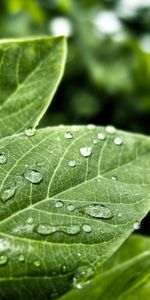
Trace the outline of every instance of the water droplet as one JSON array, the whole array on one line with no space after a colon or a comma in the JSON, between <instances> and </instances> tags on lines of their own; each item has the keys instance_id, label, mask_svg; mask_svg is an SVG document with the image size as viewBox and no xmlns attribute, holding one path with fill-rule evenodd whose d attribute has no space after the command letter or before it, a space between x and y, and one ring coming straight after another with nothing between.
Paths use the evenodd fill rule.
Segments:
<instances>
[{"instance_id":1,"label":"water droplet","mask_svg":"<svg viewBox=\"0 0 150 300\"><path fill-rule=\"evenodd\" d=\"M70 132L66 132L65 134L65 138L68 139L72 139L73 138L73 134Z\"/></svg>"},{"instance_id":2,"label":"water droplet","mask_svg":"<svg viewBox=\"0 0 150 300\"><path fill-rule=\"evenodd\" d=\"M98 183L100 183L102 179L102 177L99 177L97 180Z\"/></svg>"},{"instance_id":3,"label":"water droplet","mask_svg":"<svg viewBox=\"0 0 150 300\"><path fill-rule=\"evenodd\" d=\"M122 217L122 213L118 212L117 216L120 218Z\"/></svg>"},{"instance_id":4,"label":"water droplet","mask_svg":"<svg viewBox=\"0 0 150 300\"><path fill-rule=\"evenodd\" d=\"M94 205L89 205L81 208L81 212L82 210L85 214L95 218L109 219L113 217L112 213L109 208L108 208L103 205L97 204L92 204Z\"/></svg>"},{"instance_id":5,"label":"water droplet","mask_svg":"<svg viewBox=\"0 0 150 300\"><path fill-rule=\"evenodd\" d=\"M29 217L26 222L27 224L32 225L33 223L33 218L31 217Z\"/></svg>"},{"instance_id":6,"label":"water droplet","mask_svg":"<svg viewBox=\"0 0 150 300\"><path fill-rule=\"evenodd\" d=\"M76 209L75 205L71 204L68 204L67 206L67 210L71 212L75 210Z\"/></svg>"},{"instance_id":7,"label":"water droplet","mask_svg":"<svg viewBox=\"0 0 150 300\"><path fill-rule=\"evenodd\" d=\"M78 289L82 289L85 286L90 283L90 279L93 277L94 273L94 269L92 267L88 266L84 265L86 266L82 266L78 268L75 275L73 279L73 286Z\"/></svg>"},{"instance_id":8,"label":"water droplet","mask_svg":"<svg viewBox=\"0 0 150 300\"><path fill-rule=\"evenodd\" d=\"M81 127L74 125L71 127L72 131L77 132L81 129L79 128Z\"/></svg>"},{"instance_id":9,"label":"water droplet","mask_svg":"<svg viewBox=\"0 0 150 300\"><path fill-rule=\"evenodd\" d=\"M25 135L30 137L31 136L35 135L36 131L36 129L34 128L27 128L24 133L25 133Z\"/></svg>"},{"instance_id":10,"label":"water droplet","mask_svg":"<svg viewBox=\"0 0 150 300\"><path fill-rule=\"evenodd\" d=\"M93 143L95 146L98 142L96 139L93 139Z\"/></svg>"},{"instance_id":11,"label":"water droplet","mask_svg":"<svg viewBox=\"0 0 150 300\"><path fill-rule=\"evenodd\" d=\"M122 145L123 143L123 142L122 138L118 137L117 136L114 140L115 145Z\"/></svg>"},{"instance_id":12,"label":"water droplet","mask_svg":"<svg viewBox=\"0 0 150 300\"><path fill-rule=\"evenodd\" d=\"M106 139L106 134L104 133L98 133L98 139L103 141L104 140Z\"/></svg>"},{"instance_id":13,"label":"water droplet","mask_svg":"<svg viewBox=\"0 0 150 300\"><path fill-rule=\"evenodd\" d=\"M37 261L34 261L34 265L38 268L41 266L41 262L39 260L35 260Z\"/></svg>"},{"instance_id":14,"label":"water droplet","mask_svg":"<svg viewBox=\"0 0 150 300\"><path fill-rule=\"evenodd\" d=\"M96 128L97 127L93 124L89 124L88 123L87 128L91 130Z\"/></svg>"},{"instance_id":15,"label":"water droplet","mask_svg":"<svg viewBox=\"0 0 150 300\"><path fill-rule=\"evenodd\" d=\"M106 132L110 134L114 134L116 131L116 130L114 126L108 125L106 128Z\"/></svg>"},{"instance_id":16,"label":"water droplet","mask_svg":"<svg viewBox=\"0 0 150 300\"><path fill-rule=\"evenodd\" d=\"M74 160L70 161L69 161L68 165L71 167L75 167L76 165L76 161Z\"/></svg>"},{"instance_id":17,"label":"water droplet","mask_svg":"<svg viewBox=\"0 0 150 300\"><path fill-rule=\"evenodd\" d=\"M74 235L80 233L81 230L79 225L71 225L70 227L66 228L68 230L64 231L68 234Z\"/></svg>"},{"instance_id":18,"label":"water droplet","mask_svg":"<svg viewBox=\"0 0 150 300\"><path fill-rule=\"evenodd\" d=\"M6 164L7 162L7 158L5 154L4 153L0 153L0 164Z\"/></svg>"},{"instance_id":19,"label":"water droplet","mask_svg":"<svg viewBox=\"0 0 150 300\"><path fill-rule=\"evenodd\" d=\"M117 176L114 176L113 174L112 179L114 181L118 180L117 179Z\"/></svg>"},{"instance_id":20,"label":"water droplet","mask_svg":"<svg viewBox=\"0 0 150 300\"><path fill-rule=\"evenodd\" d=\"M9 201L8 200L14 196L16 191L16 187L11 187L7 188L2 191L1 190L0 197L3 202Z\"/></svg>"},{"instance_id":21,"label":"water droplet","mask_svg":"<svg viewBox=\"0 0 150 300\"><path fill-rule=\"evenodd\" d=\"M76 254L80 257L81 257L81 253L79 252Z\"/></svg>"},{"instance_id":22,"label":"water droplet","mask_svg":"<svg viewBox=\"0 0 150 300\"><path fill-rule=\"evenodd\" d=\"M60 226L62 225L57 225L53 226L55 225L43 224L39 224L37 227L37 233L41 234L42 235L48 235L59 232L62 232L66 234L73 235L78 234L81 230L79 225L67 225L69 226L65 225Z\"/></svg>"},{"instance_id":23,"label":"water droplet","mask_svg":"<svg viewBox=\"0 0 150 300\"><path fill-rule=\"evenodd\" d=\"M19 262L24 262L25 260L25 256L22 254L20 254L18 258Z\"/></svg>"},{"instance_id":24,"label":"water droplet","mask_svg":"<svg viewBox=\"0 0 150 300\"><path fill-rule=\"evenodd\" d=\"M8 259L9 258L5 255L1 255L0 258L0 266L5 265L7 263Z\"/></svg>"},{"instance_id":25,"label":"water droplet","mask_svg":"<svg viewBox=\"0 0 150 300\"><path fill-rule=\"evenodd\" d=\"M64 265L62 268L63 273L66 273L67 269L68 268Z\"/></svg>"},{"instance_id":26,"label":"water droplet","mask_svg":"<svg viewBox=\"0 0 150 300\"><path fill-rule=\"evenodd\" d=\"M27 180L34 184L36 184L42 181L43 177L42 173L36 170L30 169L26 169L24 176Z\"/></svg>"},{"instance_id":27,"label":"water droplet","mask_svg":"<svg viewBox=\"0 0 150 300\"><path fill-rule=\"evenodd\" d=\"M104 231L100 230L102 231L100 231L101 235L104 235Z\"/></svg>"},{"instance_id":28,"label":"water droplet","mask_svg":"<svg viewBox=\"0 0 150 300\"><path fill-rule=\"evenodd\" d=\"M93 230L92 229L90 225L86 224L84 224L83 227L82 227L84 232L89 233Z\"/></svg>"},{"instance_id":29,"label":"water droplet","mask_svg":"<svg viewBox=\"0 0 150 300\"><path fill-rule=\"evenodd\" d=\"M60 208L64 206L64 203L61 201L59 200L55 202L55 206L56 208Z\"/></svg>"},{"instance_id":30,"label":"water droplet","mask_svg":"<svg viewBox=\"0 0 150 300\"><path fill-rule=\"evenodd\" d=\"M92 153L92 147L85 146L87 147L81 147L80 150L80 154L84 157L89 157Z\"/></svg>"},{"instance_id":31,"label":"water droplet","mask_svg":"<svg viewBox=\"0 0 150 300\"><path fill-rule=\"evenodd\" d=\"M135 231L136 230L140 229L141 225L139 221L136 221L133 226L134 226Z\"/></svg>"}]
</instances>

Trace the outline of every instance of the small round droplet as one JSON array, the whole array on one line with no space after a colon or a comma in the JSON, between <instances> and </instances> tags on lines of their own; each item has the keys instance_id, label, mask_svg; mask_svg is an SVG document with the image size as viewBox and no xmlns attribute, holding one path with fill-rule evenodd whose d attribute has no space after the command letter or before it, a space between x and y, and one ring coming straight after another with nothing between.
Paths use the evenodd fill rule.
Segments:
<instances>
[{"instance_id":1,"label":"small round droplet","mask_svg":"<svg viewBox=\"0 0 150 300\"><path fill-rule=\"evenodd\" d=\"M93 139L93 143L95 146L98 142L97 139Z\"/></svg>"},{"instance_id":2,"label":"small round droplet","mask_svg":"<svg viewBox=\"0 0 150 300\"><path fill-rule=\"evenodd\" d=\"M97 127L93 124L89 124L88 123L87 128L91 130L96 128Z\"/></svg>"},{"instance_id":3,"label":"small round droplet","mask_svg":"<svg viewBox=\"0 0 150 300\"><path fill-rule=\"evenodd\" d=\"M6 164L7 162L7 158L5 154L4 153L0 153L0 164Z\"/></svg>"},{"instance_id":4,"label":"small round droplet","mask_svg":"<svg viewBox=\"0 0 150 300\"><path fill-rule=\"evenodd\" d=\"M79 233L80 233L81 229L79 225L71 225L70 227L66 228L66 233L71 235L75 235Z\"/></svg>"},{"instance_id":5,"label":"small round droplet","mask_svg":"<svg viewBox=\"0 0 150 300\"><path fill-rule=\"evenodd\" d=\"M123 143L123 141L121 137L116 137L114 140L115 145L122 145Z\"/></svg>"},{"instance_id":6,"label":"small round droplet","mask_svg":"<svg viewBox=\"0 0 150 300\"><path fill-rule=\"evenodd\" d=\"M25 129L25 132L24 132L26 136L30 137L34 135L35 135L36 131L36 129L34 128L29 128Z\"/></svg>"},{"instance_id":7,"label":"small round droplet","mask_svg":"<svg viewBox=\"0 0 150 300\"><path fill-rule=\"evenodd\" d=\"M76 125L74 125L71 127L72 131L77 132L80 130L80 127Z\"/></svg>"},{"instance_id":8,"label":"small round droplet","mask_svg":"<svg viewBox=\"0 0 150 300\"><path fill-rule=\"evenodd\" d=\"M104 133L98 133L98 139L102 141L106 139L106 134Z\"/></svg>"},{"instance_id":9,"label":"small round droplet","mask_svg":"<svg viewBox=\"0 0 150 300\"><path fill-rule=\"evenodd\" d=\"M64 203L61 201L59 200L55 202L55 206L56 208L60 208L64 206Z\"/></svg>"},{"instance_id":10,"label":"small round droplet","mask_svg":"<svg viewBox=\"0 0 150 300\"><path fill-rule=\"evenodd\" d=\"M80 154L84 157L89 157L92 153L92 147L87 146L85 147L81 147L80 150Z\"/></svg>"},{"instance_id":11,"label":"small round droplet","mask_svg":"<svg viewBox=\"0 0 150 300\"><path fill-rule=\"evenodd\" d=\"M81 257L81 253L79 252L77 253L78 257Z\"/></svg>"},{"instance_id":12,"label":"small round droplet","mask_svg":"<svg viewBox=\"0 0 150 300\"><path fill-rule=\"evenodd\" d=\"M31 217L29 217L26 222L27 224L32 225L33 223L33 218Z\"/></svg>"},{"instance_id":13,"label":"small round droplet","mask_svg":"<svg viewBox=\"0 0 150 300\"><path fill-rule=\"evenodd\" d=\"M1 198L2 202L6 202L7 201L14 196L16 191L16 187L9 187L7 188L2 191L1 190L0 197Z\"/></svg>"},{"instance_id":14,"label":"small round droplet","mask_svg":"<svg viewBox=\"0 0 150 300\"><path fill-rule=\"evenodd\" d=\"M109 208L106 207L106 206L98 204L92 204L94 205L89 205L82 208L81 211L83 211L85 214L95 218L109 219L113 217L113 215Z\"/></svg>"},{"instance_id":15,"label":"small round droplet","mask_svg":"<svg viewBox=\"0 0 150 300\"><path fill-rule=\"evenodd\" d=\"M38 268L41 266L41 262L39 260L35 260L37 261L34 261L34 265Z\"/></svg>"},{"instance_id":16,"label":"small round droplet","mask_svg":"<svg viewBox=\"0 0 150 300\"><path fill-rule=\"evenodd\" d=\"M140 229L141 225L139 221L136 221L133 226L135 230L136 230Z\"/></svg>"},{"instance_id":17,"label":"small round droplet","mask_svg":"<svg viewBox=\"0 0 150 300\"><path fill-rule=\"evenodd\" d=\"M7 263L8 259L9 258L5 255L1 255L0 258L0 266L5 265Z\"/></svg>"},{"instance_id":18,"label":"small round droplet","mask_svg":"<svg viewBox=\"0 0 150 300\"><path fill-rule=\"evenodd\" d=\"M118 215L117 213L118 218L121 218L122 217L122 213L118 212Z\"/></svg>"},{"instance_id":19,"label":"small round droplet","mask_svg":"<svg viewBox=\"0 0 150 300\"><path fill-rule=\"evenodd\" d=\"M93 230L92 229L90 225L86 224L84 224L83 227L82 227L84 232L89 233Z\"/></svg>"},{"instance_id":20,"label":"small round droplet","mask_svg":"<svg viewBox=\"0 0 150 300\"><path fill-rule=\"evenodd\" d=\"M76 208L74 204L68 204L67 206L67 210L71 212L75 210Z\"/></svg>"},{"instance_id":21,"label":"small round droplet","mask_svg":"<svg viewBox=\"0 0 150 300\"><path fill-rule=\"evenodd\" d=\"M110 134L114 134L116 131L116 130L114 126L108 125L106 128L106 132Z\"/></svg>"},{"instance_id":22,"label":"small round droplet","mask_svg":"<svg viewBox=\"0 0 150 300\"><path fill-rule=\"evenodd\" d=\"M22 254L20 254L18 258L19 262L24 262L25 260L25 256Z\"/></svg>"},{"instance_id":23,"label":"small round droplet","mask_svg":"<svg viewBox=\"0 0 150 300\"><path fill-rule=\"evenodd\" d=\"M68 165L71 167L75 167L76 165L76 161L74 160L70 160L72 161L69 161Z\"/></svg>"},{"instance_id":24,"label":"small round droplet","mask_svg":"<svg viewBox=\"0 0 150 300\"><path fill-rule=\"evenodd\" d=\"M36 184L42 181L43 177L42 173L36 170L30 169L26 169L24 176L27 180L34 184Z\"/></svg>"},{"instance_id":25,"label":"small round droplet","mask_svg":"<svg viewBox=\"0 0 150 300\"><path fill-rule=\"evenodd\" d=\"M117 180L117 176L113 175L112 178L113 181L116 181Z\"/></svg>"},{"instance_id":26,"label":"small round droplet","mask_svg":"<svg viewBox=\"0 0 150 300\"><path fill-rule=\"evenodd\" d=\"M70 132L66 132L65 134L65 138L68 139L72 139L73 138L73 134Z\"/></svg>"}]
</instances>

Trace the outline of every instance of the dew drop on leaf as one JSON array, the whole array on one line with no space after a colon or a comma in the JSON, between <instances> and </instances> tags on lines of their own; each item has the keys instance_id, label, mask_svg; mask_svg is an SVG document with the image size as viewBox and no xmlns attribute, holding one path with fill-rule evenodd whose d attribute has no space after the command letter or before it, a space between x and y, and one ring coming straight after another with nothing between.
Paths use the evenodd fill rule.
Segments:
<instances>
[{"instance_id":1,"label":"dew drop on leaf","mask_svg":"<svg viewBox=\"0 0 150 300\"><path fill-rule=\"evenodd\" d=\"M118 137L117 136L114 140L115 145L122 145L123 143L123 142L122 138Z\"/></svg>"},{"instance_id":2,"label":"dew drop on leaf","mask_svg":"<svg viewBox=\"0 0 150 300\"><path fill-rule=\"evenodd\" d=\"M36 184L42 181L43 177L42 173L36 170L30 169L26 169L25 174L24 172L24 177L29 181L34 184Z\"/></svg>"},{"instance_id":3,"label":"dew drop on leaf","mask_svg":"<svg viewBox=\"0 0 150 300\"><path fill-rule=\"evenodd\" d=\"M8 257L5 255L1 255L0 258L0 266L5 265L8 261Z\"/></svg>"},{"instance_id":4,"label":"dew drop on leaf","mask_svg":"<svg viewBox=\"0 0 150 300\"><path fill-rule=\"evenodd\" d=\"M93 124L89 124L88 123L87 128L91 130L96 128L97 127Z\"/></svg>"},{"instance_id":5,"label":"dew drop on leaf","mask_svg":"<svg viewBox=\"0 0 150 300\"><path fill-rule=\"evenodd\" d=\"M7 158L5 154L4 153L0 153L0 164L6 164L7 162Z\"/></svg>"},{"instance_id":6,"label":"dew drop on leaf","mask_svg":"<svg viewBox=\"0 0 150 300\"><path fill-rule=\"evenodd\" d=\"M59 200L60 201L56 201L55 204L56 209L57 208L60 208L64 206L64 203L63 202Z\"/></svg>"},{"instance_id":7,"label":"dew drop on leaf","mask_svg":"<svg viewBox=\"0 0 150 300\"><path fill-rule=\"evenodd\" d=\"M22 254L20 254L18 258L19 262L24 262L25 260L25 256Z\"/></svg>"},{"instance_id":8,"label":"dew drop on leaf","mask_svg":"<svg viewBox=\"0 0 150 300\"><path fill-rule=\"evenodd\" d=\"M72 139L73 138L73 134L70 132L66 132L65 134L65 138L68 139Z\"/></svg>"},{"instance_id":9,"label":"dew drop on leaf","mask_svg":"<svg viewBox=\"0 0 150 300\"><path fill-rule=\"evenodd\" d=\"M104 133L98 133L98 139L102 141L106 139L106 134Z\"/></svg>"},{"instance_id":10,"label":"dew drop on leaf","mask_svg":"<svg viewBox=\"0 0 150 300\"><path fill-rule=\"evenodd\" d=\"M58 232L62 232L66 234L73 235L78 234L81 230L79 225L70 225L66 226L65 224L65 226L57 225L55 226L47 224L39 224L37 228L37 233L41 234L42 235L48 235Z\"/></svg>"},{"instance_id":11,"label":"dew drop on leaf","mask_svg":"<svg viewBox=\"0 0 150 300\"><path fill-rule=\"evenodd\" d=\"M16 191L16 187L9 187L1 191L0 196L0 197L2 201L2 202L6 202L7 201L14 196Z\"/></svg>"},{"instance_id":12,"label":"dew drop on leaf","mask_svg":"<svg viewBox=\"0 0 150 300\"><path fill-rule=\"evenodd\" d=\"M114 134L116 131L115 127L110 125L106 126L106 132L109 134Z\"/></svg>"},{"instance_id":13,"label":"dew drop on leaf","mask_svg":"<svg viewBox=\"0 0 150 300\"><path fill-rule=\"evenodd\" d=\"M92 147L85 146L87 147L81 147L80 150L80 154L84 157L89 157L92 153Z\"/></svg>"},{"instance_id":14,"label":"dew drop on leaf","mask_svg":"<svg viewBox=\"0 0 150 300\"><path fill-rule=\"evenodd\" d=\"M68 204L67 206L67 210L71 212L75 210L76 208L74 204Z\"/></svg>"},{"instance_id":15,"label":"dew drop on leaf","mask_svg":"<svg viewBox=\"0 0 150 300\"><path fill-rule=\"evenodd\" d=\"M83 227L82 227L84 232L89 233L93 230L92 229L90 225L86 224L84 224Z\"/></svg>"},{"instance_id":16,"label":"dew drop on leaf","mask_svg":"<svg viewBox=\"0 0 150 300\"><path fill-rule=\"evenodd\" d=\"M140 229L141 225L139 221L136 221L133 226L135 230L136 230Z\"/></svg>"},{"instance_id":17,"label":"dew drop on leaf","mask_svg":"<svg viewBox=\"0 0 150 300\"><path fill-rule=\"evenodd\" d=\"M25 134L25 135L30 137L34 135L35 135L36 131L36 129L34 128L27 128L27 130L26 128L24 132Z\"/></svg>"},{"instance_id":18,"label":"dew drop on leaf","mask_svg":"<svg viewBox=\"0 0 150 300\"><path fill-rule=\"evenodd\" d=\"M33 223L33 218L31 217L29 217L26 222L27 224L32 225Z\"/></svg>"},{"instance_id":19,"label":"dew drop on leaf","mask_svg":"<svg viewBox=\"0 0 150 300\"><path fill-rule=\"evenodd\" d=\"M83 207L82 208L83 212L87 215L92 217L102 219L100 218L105 219L109 219L113 217L113 215L109 208L106 207L106 206L98 204L92 204L94 205L90 205Z\"/></svg>"},{"instance_id":20,"label":"dew drop on leaf","mask_svg":"<svg viewBox=\"0 0 150 300\"><path fill-rule=\"evenodd\" d=\"M97 139L93 139L93 143L95 146L98 142Z\"/></svg>"},{"instance_id":21,"label":"dew drop on leaf","mask_svg":"<svg viewBox=\"0 0 150 300\"><path fill-rule=\"evenodd\" d=\"M38 260L34 261L34 263L35 267L39 268L41 266L41 262Z\"/></svg>"},{"instance_id":22,"label":"dew drop on leaf","mask_svg":"<svg viewBox=\"0 0 150 300\"><path fill-rule=\"evenodd\" d=\"M84 265L86 266L82 266L78 268L75 275L74 274L73 282L73 286L78 289L82 289L85 286L90 283L90 278L91 280L94 274L94 269L92 267L88 266Z\"/></svg>"},{"instance_id":23,"label":"dew drop on leaf","mask_svg":"<svg viewBox=\"0 0 150 300\"><path fill-rule=\"evenodd\" d=\"M74 160L70 160L72 161L69 161L68 165L71 167L75 167L76 165L76 161Z\"/></svg>"},{"instance_id":24,"label":"dew drop on leaf","mask_svg":"<svg viewBox=\"0 0 150 300\"><path fill-rule=\"evenodd\" d=\"M113 181L116 181L117 180L117 176L113 175L112 178Z\"/></svg>"}]
</instances>

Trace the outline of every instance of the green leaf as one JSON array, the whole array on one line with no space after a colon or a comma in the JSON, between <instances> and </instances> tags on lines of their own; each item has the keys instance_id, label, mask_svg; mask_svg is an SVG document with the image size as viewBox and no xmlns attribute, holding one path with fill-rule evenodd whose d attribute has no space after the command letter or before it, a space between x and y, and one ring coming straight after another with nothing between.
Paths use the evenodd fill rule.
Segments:
<instances>
[{"instance_id":1,"label":"green leaf","mask_svg":"<svg viewBox=\"0 0 150 300\"><path fill-rule=\"evenodd\" d=\"M97 275L92 282L84 283L80 286L80 290L75 289L65 295L60 299L64 300L85 299L90 300L94 299L96 300L100 299L123 300L130 300L147 299L146 296L150 295L150 269L149 265L150 255L150 251L146 251L150 248L150 238L140 236L136 236L132 235L121 247L111 258L106 261Z\"/></svg>"},{"instance_id":2,"label":"green leaf","mask_svg":"<svg viewBox=\"0 0 150 300\"><path fill-rule=\"evenodd\" d=\"M0 291L1 299L10 299L12 295L16 299L30 299L52 298L61 295L71 288L73 283L77 285L84 276L86 280L93 276L96 268L111 256L114 252L130 234L150 209L150 139L144 136L131 134L120 131L110 134L110 128L87 126L79 127L56 127L37 130L34 135L30 137L24 134L20 134L5 138L0 141L1 156L0 173L0 242L1 248L0 267ZM142 269L143 257L138 258L137 264L144 273L149 263L149 254L144 256L146 267ZM124 272L128 270L125 265Z\"/></svg>"},{"instance_id":3,"label":"green leaf","mask_svg":"<svg viewBox=\"0 0 150 300\"><path fill-rule=\"evenodd\" d=\"M0 43L0 116L0 138L21 132L30 127L36 127L50 103L58 86L63 73L66 54L66 46L65 39L62 37L54 38L44 37L40 38L15 40L1 40Z\"/></svg>"}]
</instances>

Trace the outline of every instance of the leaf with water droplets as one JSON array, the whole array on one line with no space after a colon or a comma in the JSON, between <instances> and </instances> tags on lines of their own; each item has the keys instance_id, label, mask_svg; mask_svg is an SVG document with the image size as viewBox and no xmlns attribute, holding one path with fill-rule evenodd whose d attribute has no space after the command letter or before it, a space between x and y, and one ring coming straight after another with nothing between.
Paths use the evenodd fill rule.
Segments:
<instances>
[{"instance_id":1,"label":"leaf with water droplets","mask_svg":"<svg viewBox=\"0 0 150 300\"><path fill-rule=\"evenodd\" d=\"M6 40L1 40L0 45L0 66L1 64L0 73L0 124L0 138L10 135L25 131L25 135L32 136L35 134L35 129L51 101L62 76L63 72L66 54L66 45L63 37L52 38L46 37L39 38Z\"/></svg>"},{"instance_id":2,"label":"leaf with water droplets","mask_svg":"<svg viewBox=\"0 0 150 300\"><path fill-rule=\"evenodd\" d=\"M2 262L7 257L6 263L1 263L0 272L2 279L2 286L0 283L0 294L5 293L10 300L12 293L16 299L24 290L28 291L28 297L32 298L33 290L35 299L40 300L39 283L35 278L40 277L40 285L45 294L45 299L54 294L61 295L71 288L74 282L80 287L91 281L97 265L103 264L132 232L146 214L150 208L150 141L148 137L126 133L115 128L115 132L110 128L80 126L78 130L74 130L71 125L51 128L39 129L30 137L24 133L0 140L0 148L7 158L7 163L0 165L1 170L0 175L0 253ZM84 283L75 280L79 270L86 268L84 276ZM11 296L8 287L9 278L14 284L11 289ZM119 138L123 142L113 142ZM20 278L22 284L15 278ZM93 144L94 140L98 141ZM92 268L92 272L88 271Z\"/></svg>"}]
</instances>

